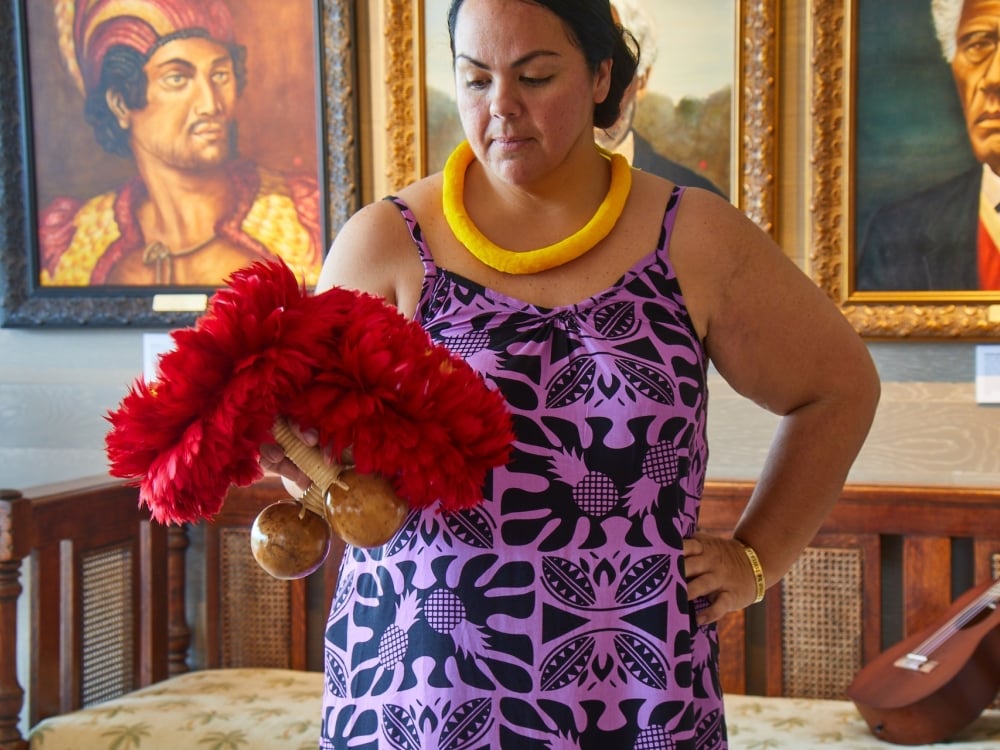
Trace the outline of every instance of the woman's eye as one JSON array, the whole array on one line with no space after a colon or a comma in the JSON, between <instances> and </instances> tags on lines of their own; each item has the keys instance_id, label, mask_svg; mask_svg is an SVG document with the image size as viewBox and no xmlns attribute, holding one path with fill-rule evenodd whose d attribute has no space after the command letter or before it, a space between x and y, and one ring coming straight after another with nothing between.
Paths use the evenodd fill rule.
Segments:
<instances>
[{"instance_id":1,"label":"woman's eye","mask_svg":"<svg viewBox=\"0 0 1000 750\"><path fill-rule=\"evenodd\" d=\"M521 80L527 85L532 86L539 86L544 84L551 80L552 76L538 77L523 76Z\"/></svg>"}]
</instances>

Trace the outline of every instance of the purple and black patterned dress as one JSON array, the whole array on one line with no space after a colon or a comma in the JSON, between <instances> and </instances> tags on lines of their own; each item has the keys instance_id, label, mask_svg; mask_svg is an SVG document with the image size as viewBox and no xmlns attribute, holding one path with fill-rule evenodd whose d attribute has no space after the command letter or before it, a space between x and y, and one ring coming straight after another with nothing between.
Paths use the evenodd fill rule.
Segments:
<instances>
[{"instance_id":1,"label":"purple and black patterned dress","mask_svg":"<svg viewBox=\"0 0 1000 750\"><path fill-rule=\"evenodd\" d=\"M487 481L485 502L473 510L447 515L432 510L414 514L391 542L378 550L349 549L329 617L325 645L326 675L321 748L380 750L577 749L611 750L724 749L726 744L714 627L697 628L683 575L682 540L695 530L706 465L706 355L691 323L668 255L669 239L683 189L676 189L666 209L659 244L607 291L570 306L548 309L515 300L436 267L411 210L396 198L424 264L426 278L416 317L435 339L467 359L510 402L517 441L511 461Z\"/></svg>"}]
</instances>

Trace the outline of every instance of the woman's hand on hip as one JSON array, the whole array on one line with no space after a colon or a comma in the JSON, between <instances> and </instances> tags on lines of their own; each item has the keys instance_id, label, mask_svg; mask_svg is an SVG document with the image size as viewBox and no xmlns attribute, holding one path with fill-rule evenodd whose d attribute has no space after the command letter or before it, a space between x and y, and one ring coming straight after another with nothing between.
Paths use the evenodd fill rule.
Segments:
<instances>
[{"instance_id":1,"label":"woman's hand on hip","mask_svg":"<svg viewBox=\"0 0 1000 750\"><path fill-rule=\"evenodd\" d=\"M697 613L696 619L699 625L706 625L717 621L728 612L743 609L754 602L756 591L754 574L742 543L737 540L696 532L693 538L685 539L683 548L689 600L693 600L704 597L709 606Z\"/></svg>"}]
</instances>

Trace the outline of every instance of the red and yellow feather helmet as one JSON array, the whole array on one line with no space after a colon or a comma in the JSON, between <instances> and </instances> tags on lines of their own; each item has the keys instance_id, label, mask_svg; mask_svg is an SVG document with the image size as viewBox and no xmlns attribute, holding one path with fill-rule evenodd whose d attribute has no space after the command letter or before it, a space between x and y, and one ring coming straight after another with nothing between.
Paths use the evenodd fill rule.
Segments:
<instances>
[{"instance_id":1,"label":"red and yellow feather helmet","mask_svg":"<svg viewBox=\"0 0 1000 750\"><path fill-rule=\"evenodd\" d=\"M119 45L130 47L145 56L164 38L181 31L198 29L214 40L228 45L235 42L232 17L228 5L222 0L55 0L55 13L61 54L68 69L81 92L94 91L99 84L104 57L112 46Z\"/></svg>"}]
</instances>

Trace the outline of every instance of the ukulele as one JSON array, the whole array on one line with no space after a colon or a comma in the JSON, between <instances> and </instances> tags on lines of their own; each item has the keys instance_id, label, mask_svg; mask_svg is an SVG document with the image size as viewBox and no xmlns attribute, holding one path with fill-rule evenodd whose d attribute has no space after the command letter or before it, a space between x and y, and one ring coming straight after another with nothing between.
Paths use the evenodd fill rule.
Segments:
<instances>
[{"instance_id":1,"label":"ukulele","mask_svg":"<svg viewBox=\"0 0 1000 750\"><path fill-rule=\"evenodd\" d=\"M928 628L909 637L884 652L859 672L848 689L848 694L875 736L893 743L908 745L927 744L945 740L973 721L995 698L1000 687L1000 583L999 579L970 589L952 604L942 625Z\"/></svg>"}]
</instances>

